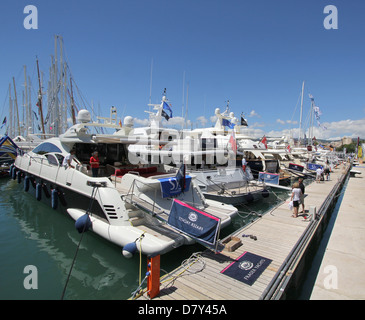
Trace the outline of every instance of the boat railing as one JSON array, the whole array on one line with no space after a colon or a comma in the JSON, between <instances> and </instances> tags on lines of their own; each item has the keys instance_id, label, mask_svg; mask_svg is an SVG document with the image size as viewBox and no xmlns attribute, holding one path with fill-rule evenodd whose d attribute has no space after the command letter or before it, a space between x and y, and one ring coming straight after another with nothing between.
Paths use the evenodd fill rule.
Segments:
<instances>
[{"instance_id":1,"label":"boat railing","mask_svg":"<svg viewBox=\"0 0 365 320\"><path fill-rule=\"evenodd\" d=\"M126 200L130 203L138 206L139 207L144 207L141 209L144 209L154 216L155 215L159 213L163 212L163 209L158 206L157 206L156 202L157 196L157 189L152 186L145 183L141 181L136 181L138 180L134 179L126 195L125 196L125 200ZM153 202L152 203L150 202L145 199L140 199L140 194L144 193L139 190L141 187L137 185L140 184L149 188L154 192ZM156 209L160 210L155 212L155 208ZM139 192L137 193L136 191L135 193L135 189Z\"/></svg>"}]
</instances>

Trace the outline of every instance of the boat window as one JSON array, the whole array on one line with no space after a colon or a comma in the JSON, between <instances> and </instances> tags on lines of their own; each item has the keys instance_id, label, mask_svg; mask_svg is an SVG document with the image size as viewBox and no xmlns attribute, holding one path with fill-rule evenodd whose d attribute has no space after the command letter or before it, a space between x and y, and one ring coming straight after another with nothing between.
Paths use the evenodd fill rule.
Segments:
<instances>
[{"instance_id":1,"label":"boat window","mask_svg":"<svg viewBox=\"0 0 365 320\"><path fill-rule=\"evenodd\" d=\"M49 164L57 166L59 165L58 159L53 155L51 154L47 154L46 157L47 159Z\"/></svg>"},{"instance_id":2,"label":"boat window","mask_svg":"<svg viewBox=\"0 0 365 320\"><path fill-rule=\"evenodd\" d=\"M52 152L57 152L62 153L62 152L57 146L53 144L48 142L45 142L39 145L34 149L33 150L34 153L41 155Z\"/></svg>"}]
</instances>

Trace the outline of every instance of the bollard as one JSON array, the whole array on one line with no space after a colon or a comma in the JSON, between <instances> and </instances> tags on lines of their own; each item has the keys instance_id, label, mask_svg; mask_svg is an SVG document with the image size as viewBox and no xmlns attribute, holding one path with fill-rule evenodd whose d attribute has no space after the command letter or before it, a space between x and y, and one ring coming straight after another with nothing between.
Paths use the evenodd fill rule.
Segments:
<instances>
[{"instance_id":1,"label":"bollard","mask_svg":"<svg viewBox=\"0 0 365 320\"><path fill-rule=\"evenodd\" d=\"M160 292L160 255L157 255L152 257L152 256L147 258L147 269L150 273L150 274L147 280L147 293L151 299L152 299L157 296Z\"/></svg>"}]
</instances>

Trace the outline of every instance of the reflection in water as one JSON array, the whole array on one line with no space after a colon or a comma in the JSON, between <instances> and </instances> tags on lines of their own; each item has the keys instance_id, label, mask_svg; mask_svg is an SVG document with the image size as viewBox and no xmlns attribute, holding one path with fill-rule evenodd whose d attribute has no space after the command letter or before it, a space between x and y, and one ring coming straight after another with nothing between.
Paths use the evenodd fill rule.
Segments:
<instances>
[{"instance_id":1,"label":"reflection in water","mask_svg":"<svg viewBox=\"0 0 365 320\"><path fill-rule=\"evenodd\" d=\"M13 180L6 178L0 181L0 241L2 245L0 249L1 262L0 267L0 299L60 299L81 236L74 227L74 222L70 217L39 202L31 195L25 192L22 185ZM64 299L128 299L133 291L138 287L139 281L140 258L138 254L131 259L127 259L122 256L121 248L88 231L83 237L66 291ZM271 194L269 198L263 198L263 201L239 208L240 214L227 229L222 230L221 239L256 218L252 211L263 213L282 199L287 198L287 191L275 191L275 195ZM201 251L205 248L197 244L180 248L161 257L161 268L169 272L180 265L182 261L190 256L194 252ZM25 290L23 283L26 276L23 271L26 265L33 265L37 267L38 273L38 290ZM146 271L146 258L142 256L141 269L142 279Z\"/></svg>"}]
</instances>

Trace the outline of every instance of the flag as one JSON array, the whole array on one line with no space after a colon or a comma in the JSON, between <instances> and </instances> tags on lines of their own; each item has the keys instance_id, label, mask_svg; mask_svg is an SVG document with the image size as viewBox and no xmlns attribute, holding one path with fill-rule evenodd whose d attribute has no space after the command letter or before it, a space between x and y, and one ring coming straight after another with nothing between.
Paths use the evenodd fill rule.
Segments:
<instances>
[{"instance_id":1,"label":"flag","mask_svg":"<svg viewBox=\"0 0 365 320\"><path fill-rule=\"evenodd\" d=\"M231 123L229 120L222 118L222 125L225 126L230 127L228 128L233 129L235 125L236 124Z\"/></svg>"},{"instance_id":2,"label":"flag","mask_svg":"<svg viewBox=\"0 0 365 320\"><path fill-rule=\"evenodd\" d=\"M179 169L177 173L175 179L176 177L177 184L180 186L181 192L184 192L186 188L186 168L184 163L183 162Z\"/></svg>"},{"instance_id":3,"label":"flag","mask_svg":"<svg viewBox=\"0 0 365 320\"><path fill-rule=\"evenodd\" d=\"M120 119L119 122L119 126L122 127L122 123Z\"/></svg>"},{"instance_id":4,"label":"flag","mask_svg":"<svg viewBox=\"0 0 365 320\"><path fill-rule=\"evenodd\" d=\"M1 126L0 128L1 130L6 123L7 123L7 119L6 116L5 116Z\"/></svg>"},{"instance_id":5,"label":"flag","mask_svg":"<svg viewBox=\"0 0 365 320\"><path fill-rule=\"evenodd\" d=\"M38 117L35 111L32 111L37 121L38 121Z\"/></svg>"},{"instance_id":6,"label":"flag","mask_svg":"<svg viewBox=\"0 0 365 320\"><path fill-rule=\"evenodd\" d=\"M291 153L291 148L289 144L286 148L287 152Z\"/></svg>"},{"instance_id":7,"label":"flag","mask_svg":"<svg viewBox=\"0 0 365 320\"><path fill-rule=\"evenodd\" d=\"M267 149L267 140L266 136L263 136L263 137L260 142L260 143L264 144L266 149Z\"/></svg>"},{"instance_id":8,"label":"flag","mask_svg":"<svg viewBox=\"0 0 365 320\"><path fill-rule=\"evenodd\" d=\"M235 133L233 129L232 130L231 135L229 141L229 142L231 146L232 152L233 150L236 154L237 150L237 146L236 142Z\"/></svg>"},{"instance_id":9,"label":"flag","mask_svg":"<svg viewBox=\"0 0 365 320\"><path fill-rule=\"evenodd\" d=\"M163 106L162 114L165 118L167 121L168 119L173 117L172 115L172 111L169 105L164 101Z\"/></svg>"},{"instance_id":10,"label":"flag","mask_svg":"<svg viewBox=\"0 0 365 320\"><path fill-rule=\"evenodd\" d=\"M248 126L248 124L246 120L241 116L241 126Z\"/></svg>"}]
</instances>

